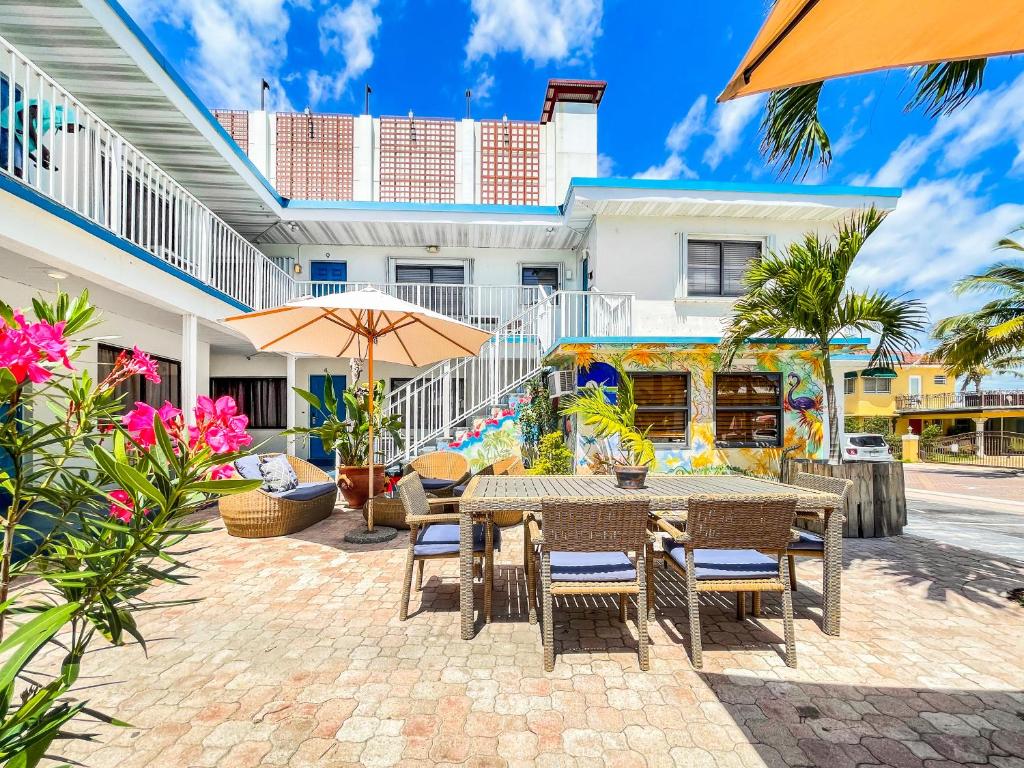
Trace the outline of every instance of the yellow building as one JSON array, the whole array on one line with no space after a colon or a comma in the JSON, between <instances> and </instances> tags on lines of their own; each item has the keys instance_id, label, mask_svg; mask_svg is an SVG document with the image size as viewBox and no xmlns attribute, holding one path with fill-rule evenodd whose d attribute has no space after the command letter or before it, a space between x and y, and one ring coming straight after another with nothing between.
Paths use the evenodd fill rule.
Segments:
<instances>
[{"instance_id":1,"label":"yellow building","mask_svg":"<svg viewBox=\"0 0 1024 768\"><path fill-rule=\"evenodd\" d=\"M1024 433L1024 390L1005 390L957 391L955 380L942 365L932 361L927 354L906 355L902 364L891 371L863 370L846 374L844 381L845 416L862 418L881 417L888 418L895 434L903 434L910 430L919 435L925 427L934 424L940 426L942 436L970 432L1003 432Z\"/></svg>"}]
</instances>

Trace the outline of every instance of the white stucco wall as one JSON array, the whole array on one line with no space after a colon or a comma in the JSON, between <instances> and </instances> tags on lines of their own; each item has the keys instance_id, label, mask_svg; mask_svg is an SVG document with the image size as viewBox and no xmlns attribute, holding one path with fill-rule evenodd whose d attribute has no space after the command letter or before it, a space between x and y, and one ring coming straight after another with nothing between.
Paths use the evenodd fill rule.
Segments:
<instances>
[{"instance_id":1,"label":"white stucco wall","mask_svg":"<svg viewBox=\"0 0 1024 768\"><path fill-rule=\"evenodd\" d=\"M594 276L591 285L601 291L635 293L634 335L655 336L718 336L724 319L733 302L727 298L686 298L684 294L681 238L762 239L768 248L779 248L801 236L809 228L807 222L785 222L757 219L634 216L630 217L598 216L589 245L591 270Z\"/></svg>"}]
</instances>

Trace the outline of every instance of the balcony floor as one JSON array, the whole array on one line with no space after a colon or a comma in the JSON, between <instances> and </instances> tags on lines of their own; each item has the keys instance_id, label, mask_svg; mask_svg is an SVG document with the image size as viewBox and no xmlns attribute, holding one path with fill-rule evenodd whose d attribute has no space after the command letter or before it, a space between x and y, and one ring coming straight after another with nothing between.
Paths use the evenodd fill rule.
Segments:
<instances>
[{"instance_id":1,"label":"balcony floor","mask_svg":"<svg viewBox=\"0 0 1024 768\"><path fill-rule=\"evenodd\" d=\"M195 604L144 613L139 622L150 643L148 657L137 647L97 649L83 666L90 705L129 721L133 728L96 727L97 741L66 744L64 754L94 767L162 766L531 765L697 766L826 765L830 768L870 764L939 768L969 762L1016 767L1024 750L1024 668L1021 664L1024 609L1002 598L1001 591L1024 583L1024 564L913 537L847 543L842 638L826 637L819 629L820 564L802 561L796 604L799 669L786 668L776 646L782 631L777 598L767 596L765 618L737 624L731 604L702 600L706 670L697 674L689 664L685 604L677 581L659 572L659 619L652 627L651 672L638 671L633 617L623 626L611 607L561 603L556 610L556 671L543 672L539 627L527 624L519 529L510 529L497 565L495 621L470 641L460 641L455 560L427 565L424 592L414 593L409 621L397 620L406 538L368 550L338 543L355 519L339 511L331 519L292 537L267 540L234 540L218 524L191 558L197 579L187 587L159 587L151 598L198 598Z\"/></svg>"}]
</instances>

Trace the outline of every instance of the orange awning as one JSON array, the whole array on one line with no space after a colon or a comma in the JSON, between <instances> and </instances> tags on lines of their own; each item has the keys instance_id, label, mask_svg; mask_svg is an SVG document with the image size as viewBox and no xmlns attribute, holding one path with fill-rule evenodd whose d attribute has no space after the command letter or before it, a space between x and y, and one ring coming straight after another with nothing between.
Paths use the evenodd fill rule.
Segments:
<instances>
[{"instance_id":1,"label":"orange awning","mask_svg":"<svg viewBox=\"0 0 1024 768\"><path fill-rule=\"evenodd\" d=\"M731 81L717 101L854 74L944 61L999 56L1024 51L1024 2L1020 0L983 0L979 2L957 0L778 0Z\"/></svg>"}]
</instances>

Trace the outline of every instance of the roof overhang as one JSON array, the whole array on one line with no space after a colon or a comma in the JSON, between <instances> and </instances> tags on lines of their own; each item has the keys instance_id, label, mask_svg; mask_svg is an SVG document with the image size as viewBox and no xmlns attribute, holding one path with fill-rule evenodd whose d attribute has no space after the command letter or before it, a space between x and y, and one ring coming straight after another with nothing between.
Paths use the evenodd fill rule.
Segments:
<instances>
[{"instance_id":1,"label":"roof overhang","mask_svg":"<svg viewBox=\"0 0 1024 768\"><path fill-rule=\"evenodd\" d=\"M0 16L3 20L3 34L43 70L95 112L243 235L251 236L276 221L275 205L280 203L280 197L116 0L0 0Z\"/></svg>"},{"instance_id":2,"label":"roof overhang","mask_svg":"<svg viewBox=\"0 0 1024 768\"><path fill-rule=\"evenodd\" d=\"M286 201L283 220L258 237L260 243L285 244L333 243L348 245L395 246L484 247L530 249L570 249L578 243L580 234L565 226L560 209L554 206L523 206L393 203L350 201Z\"/></svg>"},{"instance_id":3,"label":"roof overhang","mask_svg":"<svg viewBox=\"0 0 1024 768\"><path fill-rule=\"evenodd\" d=\"M742 183L612 178L573 178L564 208L567 222L573 228L583 228L593 216L714 217L781 220L833 224L855 211L872 205L881 210L893 210L902 191L895 188Z\"/></svg>"}]
</instances>

